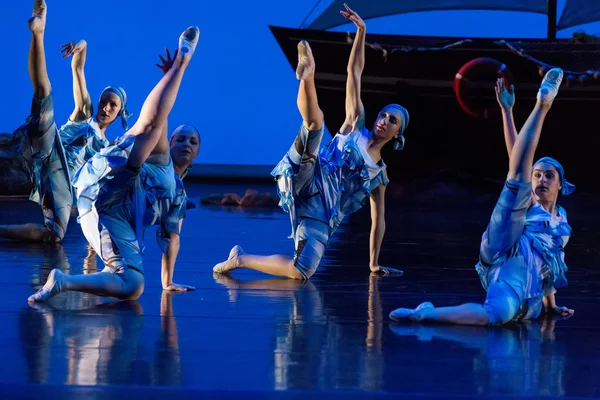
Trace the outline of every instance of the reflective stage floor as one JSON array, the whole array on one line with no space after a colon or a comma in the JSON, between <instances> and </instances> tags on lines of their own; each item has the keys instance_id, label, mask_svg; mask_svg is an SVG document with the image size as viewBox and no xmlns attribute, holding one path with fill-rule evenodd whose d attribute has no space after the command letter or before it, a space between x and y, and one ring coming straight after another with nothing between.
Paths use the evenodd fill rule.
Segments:
<instances>
[{"instance_id":1,"label":"reflective stage floor","mask_svg":"<svg viewBox=\"0 0 600 400\"><path fill-rule=\"evenodd\" d=\"M491 329L470 327L401 325L390 323L388 312L400 306L414 307L426 299L439 306L484 301L485 295L473 266L477 263L479 241L501 187L494 193L463 194L464 198L443 202L444 189L430 195L429 200L401 202L387 207L387 230L380 261L384 265L404 270L404 276L384 277L370 274L368 266L369 209L354 215L333 237L320 267L309 283L274 278L251 271L237 270L229 276L213 276L212 265L225 259L234 243L255 254L294 253L288 216L277 208L244 210L221 206L201 206L189 212L183 226L181 250L175 273L175 282L193 285L198 290L180 294L163 293L160 283L160 253L154 239L154 228L146 232L145 291L137 302L117 302L79 293L63 293L44 304L28 305L26 298L42 284L53 266L72 274L94 271L96 257L88 257L87 244L74 217L62 246L47 246L0 241L0 253L2 266L0 300L0 398L81 399L154 399L180 395L208 398L373 398L394 396L406 398L541 397L600 397L600 281L598 245L600 215L594 195L576 194L564 201L574 233L567 249L569 287L557 293L557 302L577 310L571 319L543 320ZM34 222L40 213L36 205L24 199L0 199L0 223ZM243 192L244 186L188 183L187 192L196 203L206 194L229 191ZM257 185L255 189L274 192L274 185Z\"/></svg>"}]
</instances>

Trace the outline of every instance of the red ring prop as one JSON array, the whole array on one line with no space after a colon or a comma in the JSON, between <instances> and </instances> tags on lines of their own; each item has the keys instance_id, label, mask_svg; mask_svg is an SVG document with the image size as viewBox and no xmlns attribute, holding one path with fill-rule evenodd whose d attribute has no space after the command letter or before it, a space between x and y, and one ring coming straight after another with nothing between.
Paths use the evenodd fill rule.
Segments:
<instances>
[{"instance_id":1,"label":"red ring prop","mask_svg":"<svg viewBox=\"0 0 600 400\"><path fill-rule=\"evenodd\" d=\"M509 87L513 82L513 77L506 65L492 58L484 57L471 60L461 67L455 76L453 88L459 104L464 111L475 118L482 118L486 119L490 113L498 109L498 107L490 108L483 108L483 110L476 110L467 103L464 93L463 86L469 80L464 76L471 70L481 66L485 66L491 69L495 69L497 76L503 78L507 87ZM491 86L489 90L493 90Z\"/></svg>"}]
</instances>

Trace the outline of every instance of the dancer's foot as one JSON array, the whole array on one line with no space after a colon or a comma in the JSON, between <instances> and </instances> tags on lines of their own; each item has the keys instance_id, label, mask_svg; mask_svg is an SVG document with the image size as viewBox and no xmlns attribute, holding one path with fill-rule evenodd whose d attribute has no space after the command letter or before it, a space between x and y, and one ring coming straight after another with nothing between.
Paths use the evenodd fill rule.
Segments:
<instances>
[{"instance_id":1,"label":"dancer's foot","mask_svg":"<svg viewBox=\"0 0 600 400\"><path fill-rule=\"evenodd\" d=\"M315 63L312 51L307 41L303 40L298 43L297 47L298 51L298 62L296 70L296 76L298 80L302 80L314 75L315 69Z\"/></svg>"},{"instance_id":2,"label":"dancer's foot","mask_svg":"<svg viewBox=\"0 0 600 400\"><path fill-rule=\"evenodd\" d=\"M562 69L558 68L554 68L549 70L544 77L539 90L537 94L537 100L543 105L550 106L558 93L558 91L562 81L564 75Z\"/></svg>"},{"instance_id":3,"label":"dancer's foot","mask_svg":"<svg viewBox=\"0 0 600 400\"><path fill-rule=\"evenodd\" d=\"M434 308L433 303L428 302L421 303L416 309L399 308L391 312L389 316L391 320L396 321L411 320L413 315L422 310L430 308Z\"/></svg>"},{"instance_id":4,"label":"dancer's foot","mask_svg":"<svg viewBox=\"0 0 600 400\"><path fill-rule=\"evenodd\" d=\"M181 35L179 39L179 44L177 58L180 58L183 65L189 64L198 42L200 33L199 28L195 26L193 26L186 29Z\"/></svg>"},{"instance_id":5,"label":"dancer's foot","mask_svg":"<svg viewBox=\"0 0 600 400\"><path fill-rule=\"evenodd\" d=\"M34 0L34 8L32 13L32 17L28 21L28 25L30 30L34 33L43 33L45 29L46 22L47 8L45 0Z\"/></svg>"},{"instance_id":6,"label":"dancer's foot","mask_svg":"<svg viewBox=\"0 0 600 400\"><path fill-rule=\"evenodd\" d=\"M34 294L28 298L28 302L34 302L38 301L41 302L45 301L54 296L62 291L64 284L64 275L61 271L57 269L53 269L50 273L47 280L46 284Z\"/></svg>"},{"instance_id":7,"label":"dancer's foot","mask_svg":"<svg viewBox=\"0 0 600 400\"><path fill-rule=\"evenodd\" d=\"M244 254L243 250L240 246L236 245L231 250L229 254L229 258L224 262L215 265L212 272L219 273L226 273L239 267L239 256Z\"/></svg>"}]
</instances>

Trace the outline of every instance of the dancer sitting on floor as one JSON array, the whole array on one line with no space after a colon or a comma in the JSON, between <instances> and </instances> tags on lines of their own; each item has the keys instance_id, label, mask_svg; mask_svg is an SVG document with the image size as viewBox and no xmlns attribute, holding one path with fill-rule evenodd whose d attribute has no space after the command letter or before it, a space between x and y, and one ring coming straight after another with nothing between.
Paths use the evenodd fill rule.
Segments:
<instances>
[{"instance_id":1,"label":"dancer sitting on floor","mask_svg":"<svg viewBox=\"0 0 600 400\"><path fill-rule=\"evenodd\" d=\"M545 76L537 95L537 103L518 136L512 119L513 87L508 92L503 82L498 82L496 89L499 103L502 107L506 142L510 158L508 177L483 237L480 249L480 260L476 267L487 296L484 304L465 304L458 306L437 308L427 301L414 309L401 308L391 312L390 319L397 321L403 320L471 325L490 325L503 324L515 319L536 319L544 307L546 311L569 317L574 311L565 307L557 307L555 300L556 289L567 286L566 273L567 267L564 261L564 250L571 233L565 210L557 204L558 194L569 195L575 187L566 181L564 170L559 162L549 157L544 157L532 165L544 120L558 92L563 76L562 69L552 69Z\"/></svg>"},{"instance_id":2,"label":"dancer sitting on floor","mask_svg":"<svg viewBox=\"0 0 600 400\"><path fill-rule=\"evenodd\" d=\"M354 23L358 29L349 58L346 100L346 119L332 142L319 151L323 133L323 114L318 104L314 78L315 62L307 41L301 41L298 45L299 58L295 76L301 81L298 96L298 107L304 121L295 141L283 159L272 172L278 183L281 207L290 214L296 251L293 259L282 255L260 256L245 254L239 246L232 248L227 261L217 264L213 270L218 273L226 273L237 268L249 268L269 274L299 279L309 279L315 272L322 258L329 239L345 216L360 209L366 197L370 196L372 226L370 237L370 270L386 274L400 271L378 265L380 250L385 230L384 207L385 187L389 181L386 172L386 166L381 157L381 150L385 144L392 141L396 149L401 149L404 142L403 134L409 122L408 111L395 103L387 106L379 113L371 132L365 128L365 111L360 97L361 77L364 66L365 24L356 12L345 6L347 11L341 11L342 15Z\"/></svg>"},{"instance_id":3,"label":"dancer sitting on floor","mask_svg":"<svg viewBox=\"0 0 600 400\"><path fill-rule=\"evenodd\" d=\"M87 89L84 68L86 57L86 41L63 45L64 58L72 55L73 90L75 102L75 108L67 123L58 129L55 122L52 90L46 67L44 41L47 7L44 0L35 0L33 14L29 21L29 27L32 33L29 55L29 72L34 91L31 112L26 124L17 129L13 134L23 136L23 158L33 184L30 200L37 202L43 208L44 224L31 224L8 226L0 226L0 237L12 239L47 242L57 242L63 239L66 232L74 198L71 180L80 167L97 152L109 145L104 135L107 128L119 115L125 130L129 115L126 110L127 98L125 91L121 87L110 86L103 91L100 97L97 113L93 118L93 105Z\"/></svg>"},{"instance_id":4,"label":"dancer sitting on floor","mask_svg":"<svg viewBox=\"0 0 600 400\"><path fill-rule=\"evenodd\" d=\"M144 291L144 282L141 241L144 227L158 224L157 239L163 252L162 269L162 285L165 290L183 291L194 288L173 283L172 278L180 242L179 235L187 204L186 194L180 179L185 173L199 151L199 137L195 130L185 127L176 129L169 145L166 127L168 116L175 102L183 76L194 52L199 36L198 27L190 27L180 37L178 50L168 70L146 99L136 124L112 145L92 157L79 171L74 179L82 228L85 236L107 267L100 273L72 276L55 269L51 272L45 285L36 293L30 297L28 301L43 301L63 291L77 291L126 300L138 298Z\"/></svg>"}]
</instances>

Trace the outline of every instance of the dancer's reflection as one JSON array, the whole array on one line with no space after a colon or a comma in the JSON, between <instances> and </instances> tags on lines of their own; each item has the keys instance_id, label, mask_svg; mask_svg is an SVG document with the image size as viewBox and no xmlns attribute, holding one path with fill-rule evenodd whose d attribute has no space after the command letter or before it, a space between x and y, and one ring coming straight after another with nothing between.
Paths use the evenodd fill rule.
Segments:
<instances>
[{"instance_id":1,"label":"dancer's reflection","mask_svg":"<svg viewBox=\"0 0 600 400\"><path fill-rule=\"evenodd\" d=\"M384 368L382 342L383 314L379 290L379 281L386 278L373 272L369 278L367 307L365 311L364 301L360 306L367 317L366 333L362 325L357 327L356 323L344 319L341 314L327 306L323 294L311 281L290 280L285 278L247 281L238 280L227 275L215 274L214 279L228 288L230 301L239 302L243 296L262 296L272 299L289 299L289 315L287 323L278 323L276 344L274 351L274 386L275 390L299 389L358 388L374 391L382 389ZM335 307L335 302L340 301L340 297L336 296L330 306ZM356 308L342 299L344 307Z\"/></svg>"},{"instance_id":2,"label":"dancer's reflection","mask_svg":"<svg viewBox=\"0 0 600 400\"><path fill-rule=\"evenodd\" d=\"M31 273L26 279L31 283L32 287L40 286L45 281L52 268L59 268L64 271L68 271L70 267L67 255L63 246L59 243L51 243L45 244L39 243L1 242L2 256L2 260L4 269L11 268L17 268L19 274L24 270L22 266L29 266Z\"/></svg>"},{"instance_id":3,"label":"dancer's reflection","mask_svg":"<svg viewBox=\"0 0 600 400\"><path fill-rule=\"evenodd\" d=\"M179 349L178 331L176 323L175 315L173 311L173 297L176 293L162 290L160 309L161 333L158 339L155 343L155 357L153 363L154 376L152 382L155 385L181 385L181 361Z\"/></svg>"},{"instance_id":4,"label":"dancer's reflection","mask_svg":"<svg viewBox=\"0 0 600 400\"><path fill-rule=\"evenodd\" d=\"M137 301L103 303L90 308L76 310L63 308L55 309L49 303L39 304L32 304L21 312L19 326L23 354L27 359L29 383L49 384L74 384L85 385L129 383L136 381L134 374L140 368L138 359L140 355L139 346L143 324L143 309Z\"/></svg>"},{"instance_id":5,"label":"dancer's reflection","mask_svg":"<svg viewBox=\"0 0 600 400\"><path fill-rule=\"evenodd\" d=\"M374 390L380 390L383 384L383 379L384 363L382 347L383 317L383 309L380 296L379 287L379 281L384 278L376 272L371 272L369 279L368 306L367 307L368 316L368 320L366 340L366 352L363 360L365 364L361 370L361 379L360 385L363 389Z\"/></svg>"},{"instance_id":6,"label":"dancer's reflection","mask_svg":"<svg viewBox=\"0 0 600 400\"><path fill-rule=\"evenodd\" d=\"M287 324L278 324L276 344L274 351L274 386L275 390L302 389L321 387L324 378L322 371L327 365L327 357L326 353L330 334L323 308L323 298L311 281L293 280L285 278L276 278L246 281L237 280L229 275L219 274L213 274L214 279L229 289L230 302L238 302L242 296L263 296L269 298L286 298L290 300L289 307L289 319Z\"/></svg>"},{"instance_id":7,"label":"dancer's reflection","mask_svg":"<svg viewBox=\"0 0 600 400\"><path fill-rule=\"evenodd\" d=\"M555 319L547 318L540 321L525 321L518 323L512 323L501 327L486 329L474 326L447 326L409 325L393 324L389 327L395 334L403 336L414 336L423 341L429 341L435 338L458 343L467 348L480 350L473 358L473 366L476 389L479 394L528 395L560 396L565 394L566 357L561 343L556 342L554 337Z\"/></svg>"},{"instance_id":8,"label":"dancer's reflection","mask_svg":"<svg viewBox=\"0 0 600 400\"><path fill-rule=\"evenodd\" d=\"M97 269L97 254L91 245L87 244L87 254L85 258L84 257L83 273L86 274L90 274L98 272Z\"/></svg>"}]
</instances>

